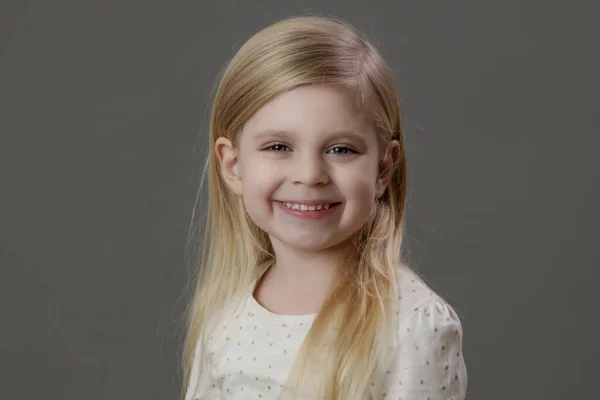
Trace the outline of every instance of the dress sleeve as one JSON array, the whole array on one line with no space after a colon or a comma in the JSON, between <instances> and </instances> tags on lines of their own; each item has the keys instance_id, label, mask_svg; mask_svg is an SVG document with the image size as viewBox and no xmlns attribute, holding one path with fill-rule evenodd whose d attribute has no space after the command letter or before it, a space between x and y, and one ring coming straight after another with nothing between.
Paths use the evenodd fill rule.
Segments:
<instances>
[{"instance_id":1,"label":"dress sleeve","mask_svg":"<svg viewBox=\"0 0 600 400\"><path fill-rule=\"evenodd\" d=\"M185 396L185 400L203 400L210 381L210 370L206 368L202 368L202 376L201 373L201 360L200 356L201 342L199 341L196 347L194 356L191 367L188 385Z\"/></svg>"},{"instance_id":2,"label":"dress sleeve","mask_svg":"<svg viewBox=\"0 0 600 400\"><path fill-rule=\"evenodd\" d=\"M386 372L384 379L381 398L389 399L462 400L466 398L467 374L464 358L462 352L462 327L456 312L445 303L440 301L415 309L407 316L401 319L399 325L399 348L390 368Z\"/></svg>"}]
</instances>

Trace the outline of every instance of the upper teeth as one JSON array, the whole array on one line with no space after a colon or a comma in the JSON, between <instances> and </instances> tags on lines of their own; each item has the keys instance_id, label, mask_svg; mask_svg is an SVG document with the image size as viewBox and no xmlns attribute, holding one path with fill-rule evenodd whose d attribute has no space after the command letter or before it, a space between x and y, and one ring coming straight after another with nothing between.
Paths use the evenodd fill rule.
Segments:
<instances>
[{"instance_id":1,"label":"upper teeth","mask_svg":"<svg viewBox=\"0 0 600 400\"><path fill-rule=\"evenodd\" d=\"M302 204L293 203L287 202L282 203L287 207L293 209L306 211L311 210L309 211L325 209L326 211L329 207L330 209L331 204L325 204L313 206L310 206Z\"/></svg>"}]
</instances>

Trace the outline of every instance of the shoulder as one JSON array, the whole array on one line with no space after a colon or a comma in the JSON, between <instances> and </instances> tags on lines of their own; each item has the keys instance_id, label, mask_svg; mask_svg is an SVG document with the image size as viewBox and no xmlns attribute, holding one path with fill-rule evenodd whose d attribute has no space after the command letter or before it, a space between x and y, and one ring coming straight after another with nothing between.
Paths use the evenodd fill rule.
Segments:
<instances>
[{"instance_id":1,"label":"shoulder","mask_svg":"<svg viewBox=\"0 0 600 400\"><path fill-rule=\"evenodd\" d=\"M463 332L459 317L452 307L433 290L414 272L405 267L398 271L396 276L398 289L398 346L391 365L387 372L383 391L389 395L407 398L425 394L433 398L446 398L463 399L466 393L467 375L462 349Z\"/></svg>"},{"instance_id":2,"label":"shoulder","mask_svg":"<svg viewBox=\"0 0 600 400\"><path fill-rule=\"evenodd\" d=\"M448 318L459 321L459 317L450 304L439 295L416 273L407 267L398 267L396 274L396 281L398 289L398 300L397 304L400 323L424 317L431 318L432 321L442 320L449 323Z\"/></svg>"},{"instance_id":3,"label":"shoulder","mask_svg":"<svg viewBox=\"0 0 600 400\"><path fill-rule=\"evenodd\" d=\"M400 344L418 340L425 346L437 343L442 337L446 339L462 340L462 325L459 317L451 305L439 295L414 272L407 267L402 267L397 270L396 276L398 289L397 313L398 317L398 331Z\"/></svg>"},{"instance_id":4,"label":"shoulder","mask_svg":"<svg viewBox=\"0 0 600 400\"><path fill-rule=\"evenodd\" d=\"M398 299L397 305L398 325L398 334L401 347L411 346L417 348L440 347L449 344L444 342L459 342L454 346L461 346L463 331L459 316L451 305L439 295L414 272L408 268L404 267L397 271Z\"/></svg>"}]
</instances>

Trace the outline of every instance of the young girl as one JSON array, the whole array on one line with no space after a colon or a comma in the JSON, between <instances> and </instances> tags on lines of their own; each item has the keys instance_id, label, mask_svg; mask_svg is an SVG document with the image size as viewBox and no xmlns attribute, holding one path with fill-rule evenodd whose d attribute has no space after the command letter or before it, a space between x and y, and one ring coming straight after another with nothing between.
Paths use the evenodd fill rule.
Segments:
<instances>
[{"instance_id":1,"label":"young girl","mask_svg":"<svg viewBox=\"0 0 600 400\"><path fill-rule=\"evenodd\" d=\"M392 72L374 46L344 22L318 17L300 17L281 21L255 34L236 54L225 71L215 96L210 125L209 196L204 248L195 294L190 308L184 360L186 399L325 399L348 400L379 399L465 399L467 376L462 351L462 329L457 313L400 260L407 181L399 99Z\"/></svg>"}]
</instances>

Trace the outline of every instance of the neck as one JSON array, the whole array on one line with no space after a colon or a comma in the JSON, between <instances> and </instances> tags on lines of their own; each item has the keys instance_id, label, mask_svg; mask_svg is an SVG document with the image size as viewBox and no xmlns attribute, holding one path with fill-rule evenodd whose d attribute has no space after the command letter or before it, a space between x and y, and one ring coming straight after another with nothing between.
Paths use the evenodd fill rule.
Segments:
<instances>
[{"instance_id":1,"label":"neck","mask_svg":"<svg viewBox=\"0 0 600 400\"><path fill-rule=\"evenodd\" d=\"M269 279L292 294L299 295L305 294L321 298L325 298L330 289L341 277L344 260L348 253L349 244L344 244L320 251L302 251L272 238L273 247L275 252L276 260L269 272Z\"/></svg>"}]
</instances>

